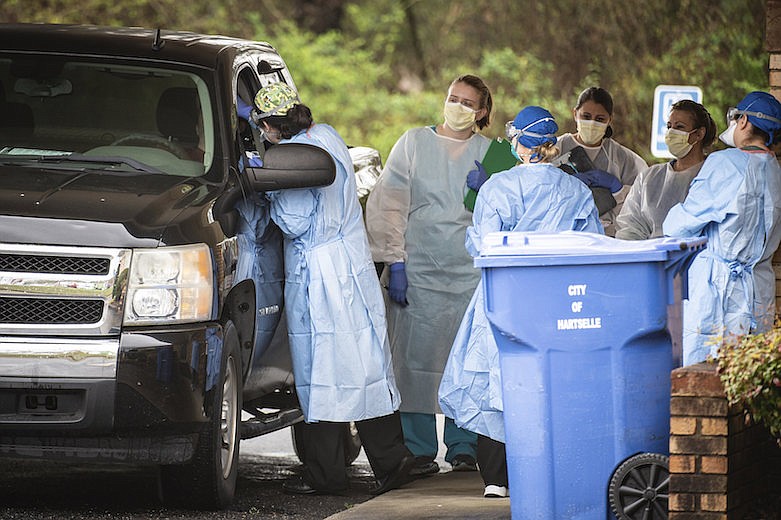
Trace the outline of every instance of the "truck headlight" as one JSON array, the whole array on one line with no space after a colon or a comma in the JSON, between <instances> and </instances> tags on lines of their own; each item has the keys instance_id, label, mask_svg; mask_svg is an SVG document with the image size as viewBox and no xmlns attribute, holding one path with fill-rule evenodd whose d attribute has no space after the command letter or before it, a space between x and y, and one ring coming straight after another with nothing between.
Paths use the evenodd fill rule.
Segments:
<instances>
[{"instance_id":1,"label":"truck headlight","mask_svg":"<svg viewBox=\"0 0 781 520\"><path fill-rule=\"evenodd\" d=\"M134 249L132 257L124 315L124 324L135 325L180 322L195 322L211 319L213 302L213 265L210 251L205 244L145 249Z\"/></svg>"}]
</instances>

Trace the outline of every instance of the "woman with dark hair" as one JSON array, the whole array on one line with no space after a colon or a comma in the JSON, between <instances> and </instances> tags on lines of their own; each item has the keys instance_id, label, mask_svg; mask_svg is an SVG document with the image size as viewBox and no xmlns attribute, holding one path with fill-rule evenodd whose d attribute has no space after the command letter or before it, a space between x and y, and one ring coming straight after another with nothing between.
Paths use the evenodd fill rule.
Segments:
<instances>
[{"instance_id":1,"label":"woman with dark hair","mask_svg":"<svg viewBox=\"0 0 781 520\"><path fill-rule=\"evenodd\" d=\"M615 177L623 184L623 188L613 195L617 205L600 216L606 235L615 236L615 218L619 214L625 197L638 174L649 166L637 153L613 140L613 99L609 92L603 88L594 86L586 89L579 96L573 114L577 127L576 133L567 133L560 136L558 144L563 156L578 147L583 149L593 165L595 169L607 172Z\"/></svg>"},{"instance_id":2,"label":"woman with dark hair","mask_svg":"<svg viewBox=\"0 0 781 520\"><path fill-rule=\"evenodd\" d=\"M296 389L305 420L302 430L305 472L284 482L283 490L291 494L342 493L348 486L340 423L355 421L364 448L378 482L374 492L378 494L403 485L415 460L404 444L398 410L400 398L394 379L381 290L368 245L349 152L339 134L329 125L313 123L310 109L300 101L296 92L282 82L262 88L255 97L252 118L270 143L303 143L324 149L333 157L337 176L331 185L319 188L290 189L267 193L271 217L285 237L285 308Z\"/></svg>"},{"instance_id":3,"label":"woman with dark hair","mask_svg":"<svg viewBox=\"0 0 781 520\"><path fill-rule=\"evenodd\" d=\"M668 212L674 205L683 201L688 193L690 183L697 175L705 159L705 149L711 145L716 137L716 125L704 106L692 100L685 99L673 104L667 123L667 132L665 138L668 149L675 159L667 163L653 165L641 173L635 181L626 198L622 209L616 220L616 238L631 240L641 240L663 236L662 224Z\"/></svg>"},{"instance_id":4,"label":"woman with dark hair","mask_svg":"<svg viewBox=\"0 0 781 520\"><path fill-rule=\"evenodd\" d=\"M440 411L437 400L437 388L460 320L480 277L463 245L465 232L471 221L471 214L464 205L467 174L477 161L482 161L491 141L478 132L489 124L493 98L486 84L478 76L463 75L450 84L444 100L443 121L439 124L411 129L404 133L392 148L384 169L367 201L366 222L374 261L387 264L383 279L388 289L388 326L395 371L402 397L402 422L406 444L418 459L412 474L419 475L439 472L439 467L435 460L438 446L435 417ZM476 437L473 433L457 428L451 419L445 419L444 440L447 447L445 458L455 471L476 470Z\"/></svg>"}]
</instances>

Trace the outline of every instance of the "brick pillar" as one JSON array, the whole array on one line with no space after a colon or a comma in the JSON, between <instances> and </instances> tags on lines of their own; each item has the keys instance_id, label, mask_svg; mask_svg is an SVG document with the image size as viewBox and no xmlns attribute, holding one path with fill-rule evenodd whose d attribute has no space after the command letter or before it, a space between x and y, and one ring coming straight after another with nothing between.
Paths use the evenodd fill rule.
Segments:
<instances>
[{"instance_id":1,"label":"brick pillar","mask_svg":"<svg viewBox=\"0 0 781 520\"><path fill-rule=\"evenodd\" d=\"M758 518L756 508L777 499L781 491L779 484L781 473L781 450L763 426L746 421L742 410L728 405L714 364L703 363L674 370L671 376L670 479L669 520L717 520Z\"/></svg>"},{"instance_id":2,"label":"brick pillar","mask_svg":"<svg viewBox=\"0 0 781 520\"><path fill-rule=\"evenodd\" d=\"M673 371L671 376L670 489L669 520L687 520L696 518L702 520L727 520L727 451L728 407L719 378L709 365L702 364Z\"/></svg>"},{"instance_id":3,"label":"brick pillar","mask_svg":"<svg viewBox=\"0 0 781 520\"><path fill-rule=\"evenodd\" d=\"M766 32L765 45L766 49L769 53L769 77L770 93L774 95L777 99L781 100L781 0L768 0L766 4ZM781 314L781 247L775 254L773 258L772 263L776 278L776 304L777 314ZM777 149L777 154L781 151Z\"/></svg>"}]
</instances>

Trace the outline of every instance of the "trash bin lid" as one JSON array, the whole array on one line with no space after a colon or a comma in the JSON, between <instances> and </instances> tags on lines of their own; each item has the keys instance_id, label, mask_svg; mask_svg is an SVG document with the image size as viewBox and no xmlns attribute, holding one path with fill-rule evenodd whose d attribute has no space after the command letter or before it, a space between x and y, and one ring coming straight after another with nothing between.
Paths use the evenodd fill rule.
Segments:
<instances>
[{"instance_id":1,"label":"trash bin lid","mask_svg":"<svg viewBox=\"0 0 781 520\"><path fill-rule=\"evenodd\" d=\"M706 247L707 239L703 237L689 238L668 237L635 241L621 240L599 234L574 231L565 231L556 233L536 232L517 232L508 231L488 233L482 242L481 254L475 259L475 267L491 267L525 265L563 265L667 261L681 254L693 254Z\"/></svg>"}]
</instances>

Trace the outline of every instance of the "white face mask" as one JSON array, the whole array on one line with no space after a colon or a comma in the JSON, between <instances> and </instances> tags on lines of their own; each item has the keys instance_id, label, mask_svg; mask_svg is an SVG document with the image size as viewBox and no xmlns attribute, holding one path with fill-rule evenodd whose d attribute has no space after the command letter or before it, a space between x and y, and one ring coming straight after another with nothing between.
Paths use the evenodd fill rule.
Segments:
<instances>
[{"instance_id":1,"label":"white face mask","mask_svg":"<svg viewBox=\"0 0 781 520\"><path fill-rule=\"evenodd\" d=\"M608 123L603 123L593 120L584 120L578 119L576 122L578 135L583 143L590 146L598 144L604 136L608 126Z\"/></svg>"},{"instance_id":2,"label":"white face mask","mask_svg":"<svg viewBox=\"0 0 781 520\"><path fill-rule=\"evenodd\" d=\"M731 147L735 147L734 136L735 131L737 124L737 120L732 120L727 128L724 132L720 134L719 139L725 144Z\"/></svg>"},{"instance_id":3,"label":"white face mask","mask_svg":"<svg viewBox=\"0 0 781 520\"><path fill-rule=\"evenodd\" d=\"M685 157L690 152L693 147L694 143L690 143L688 142L690 134L695 131L687 132L671 128L669 128L665 135L665 142L671 154L678 159Z\"/></svg>"},{"instance_id":4,"label":"white face mask","mask_svg":"<svg viewBox=\"0 0 781 520\"><path fill-rule=\"evenodd\" d=\"M445 123L451 130L459 132L472 128L475 124L477 111L469 108L460 103L452 102L445 102L444 109L444 117Z\"/></svg>"}]
</instances>

